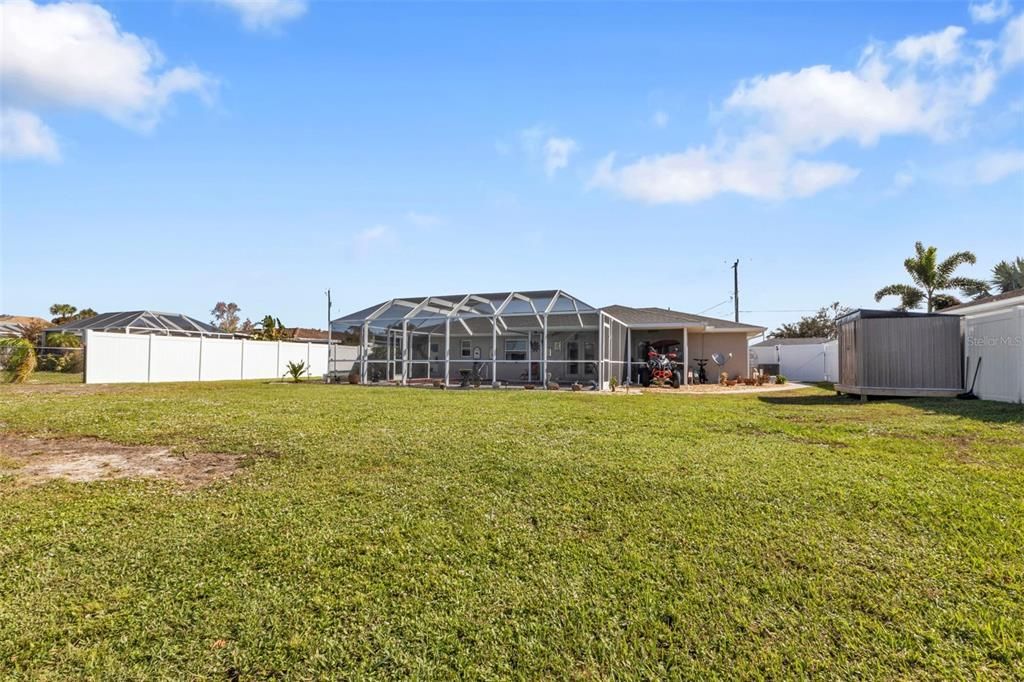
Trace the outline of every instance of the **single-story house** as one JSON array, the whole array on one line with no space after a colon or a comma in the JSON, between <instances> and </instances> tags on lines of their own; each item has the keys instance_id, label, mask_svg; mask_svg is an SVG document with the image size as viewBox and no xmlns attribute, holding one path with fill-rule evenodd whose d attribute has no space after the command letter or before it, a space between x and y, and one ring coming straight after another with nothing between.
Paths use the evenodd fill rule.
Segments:
<instances>
[{"instance_id":1,"label":"single-story house","mask_svg":"<svg viewBox=\"0 0 1024 682\"><path fill-rule=\"evenodd\" d=\"M210 324L179 313L169 313L141 310L140 311L110 312L76 320L44 330L44 337L56 333L69 333L83 338L86 330L131 334L156 334L174 336L231 338L233 334L224 332Z\"/></svg>"},{"instance_id":2,"label":"single-story house","mask_svg":"<svg viewBox=\"0 0 1024 682\"><path fill-rule=\"evenodd\" d=\"M748 340L764 332L763 327L651 307L638 308L619 305L596 308L562 290L545 290L394 298L331 321L332 332L359 339L359 350L353 369L363 382L393 381L405 384L439 379L451 384L470 376L490 384L585 383L606 388L613 379L619 383L636 382L650 347L673 350L684 367L697 376L700 365L705 365L709 381L717 381L719 371L746 377L750 373Z\"/></svg>"},{"instance_id":3,"label":"single-story house","mask_svg":"<svg viewBox=\"0 0 1024 682\"><path fill-rule=\"evenodd\" d=\"M986 297L939 311L944 315L961 316L964 336L964 386L969 390L973 384L975 393L979 398L1008 402L1024 403L1024 290L1018 290Z\"/></svg>"},{"instance_id":4,"label":"single-story house","mask_svg":"<svg viewBox=\"0 0 1024 682\"><path fill-rule=\"evenodd\" d=\"M803 338L770 338L750 346L752 365L773 375L781 374L791 380L818 382L835 382L838 377L838 340L824 337L807 337Z\"/></svg>"}]
</instances>

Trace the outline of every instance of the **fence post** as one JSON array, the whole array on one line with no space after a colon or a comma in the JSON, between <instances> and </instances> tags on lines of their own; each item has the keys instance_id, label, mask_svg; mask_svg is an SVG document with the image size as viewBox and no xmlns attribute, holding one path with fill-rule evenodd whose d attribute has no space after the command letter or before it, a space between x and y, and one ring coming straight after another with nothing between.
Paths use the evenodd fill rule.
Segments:
<instances>
[{"instance_id":1,"label":"fence post","mask_svg":"<svg viewBox=\"0 0 1024 682\"><path fill-rule=\"evenodd\" d=\"M246 339L242 337L241 342L240 367L240 379L244 379L245 355L245 345Z\"/></svg>"},{"instance_id":2,"label":"fence post","mask_svg":"<svg viewBox=\"0 0 1024 682\"><path fill-rule=\"evenodd\" d=\"M202 380L203 357L204 349L204 336L200 335L199 340L199 347L198 370L198 376L197 380L201 382Z\"/></svg>"},{"instance_id":3,"label":"fence post","mask_svg":"<svg viewBox=\"0 0 1024 682\"><path fill-rule=\"evenodd\" d=\"M307 374L311 376L312 375L311 368L311 351L312 343L307 341L307 359L306 357Z\"/></svg>"},{"instance_id":4,"label":"fence post","mask_svg":"<svg viewBox=\"0 0 1024 682\"><path fill-rule=\"evenodd\" d=\"M279 339L277 342L277 356L275 377L279 378L283 375L280 359L281 361L281 342Z\"/></svg>"},{"instance_id":5,"label":"fence post","mask_svg":"<svg viewBox=\"0 0 1024 682\"><path fill-rule=\"evenodd\" d=\"M147 361L147 383L151 383L152 356L153 334L150 334L146 337L148 338Z\"/></svg>"},{"instance_id":6,"label":"fence post","mask_svg":"<svg viewBox=\"0 0 1024 682\"><path fill-rule=\"evenodd\" d=\"M83 383L88 383L88 348L92 333L91 329L84 330L83 339ZM45 335L44 337L44 345L45 343Z\"/></svg>"}]
</instances>

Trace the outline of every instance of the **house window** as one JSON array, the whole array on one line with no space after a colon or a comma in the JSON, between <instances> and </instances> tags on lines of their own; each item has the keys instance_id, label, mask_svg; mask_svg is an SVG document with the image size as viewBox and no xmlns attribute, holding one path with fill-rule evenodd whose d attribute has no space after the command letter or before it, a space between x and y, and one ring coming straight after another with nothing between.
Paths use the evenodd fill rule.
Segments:
<instances>
[{"instance_id":1,"label":"house window","mask_svg":"<svg viewBox=\"0 0 1024 682\"><path fill-rule=\"evenodd\" d=\"M461 350L461 358L472 358L471 339L463 339L460 346Z\"/></svg>"},{"instance_id":2,"label":"house window","mask_svg":"<svg viewBox=\"0 0 1024 682\"><path fill-rule=\"evenodd\" d=\"M519 361L526 360L527 350L527 340L524 338L507 338L504 340L505 346L505 360Z\"/></svg>"}]
</instances>

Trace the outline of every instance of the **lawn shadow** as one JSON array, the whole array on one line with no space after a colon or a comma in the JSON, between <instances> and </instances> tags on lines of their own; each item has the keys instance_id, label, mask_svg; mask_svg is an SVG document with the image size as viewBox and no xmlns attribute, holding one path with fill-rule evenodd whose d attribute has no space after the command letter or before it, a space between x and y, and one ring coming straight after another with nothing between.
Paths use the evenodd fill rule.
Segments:
<instances>
[{"instance_id":1,"label":"lawn shadow","mask_svg":"<svg viewBox=\"0 0 1024 682\"><path fill-rule=\"evenodd\" d=\"M884 401L890 403L899 404L933 414L947 414L969 419L999 423L1016 423L1024 425L1024 405L983 400L964 400L953 398L895 398L871 397L870 402ZM850 405L859 404L859 398L835 395L773 395L771 396L759 396L759 400L768 404L783 406L809 406Z\"/></svg>"}]
</instances>

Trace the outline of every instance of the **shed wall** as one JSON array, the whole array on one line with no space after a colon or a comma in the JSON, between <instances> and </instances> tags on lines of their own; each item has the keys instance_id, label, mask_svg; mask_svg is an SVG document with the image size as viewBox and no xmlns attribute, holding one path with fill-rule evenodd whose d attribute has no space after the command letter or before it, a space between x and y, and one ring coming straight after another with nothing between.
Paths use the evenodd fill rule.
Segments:
<instances>
[{"instance_id":1,"label":"shed wall","mask_svg":"<svg viewBox=\"0 0 1024 682\"><path fill-rule=\"evenodd\" d=\"M930 316L857 319L843 324L840 329L840 383L861 387L903 389L934 389L957 390L962 388L962 374L960 320L954 317Z\"/></svg>"}]
</instances>

